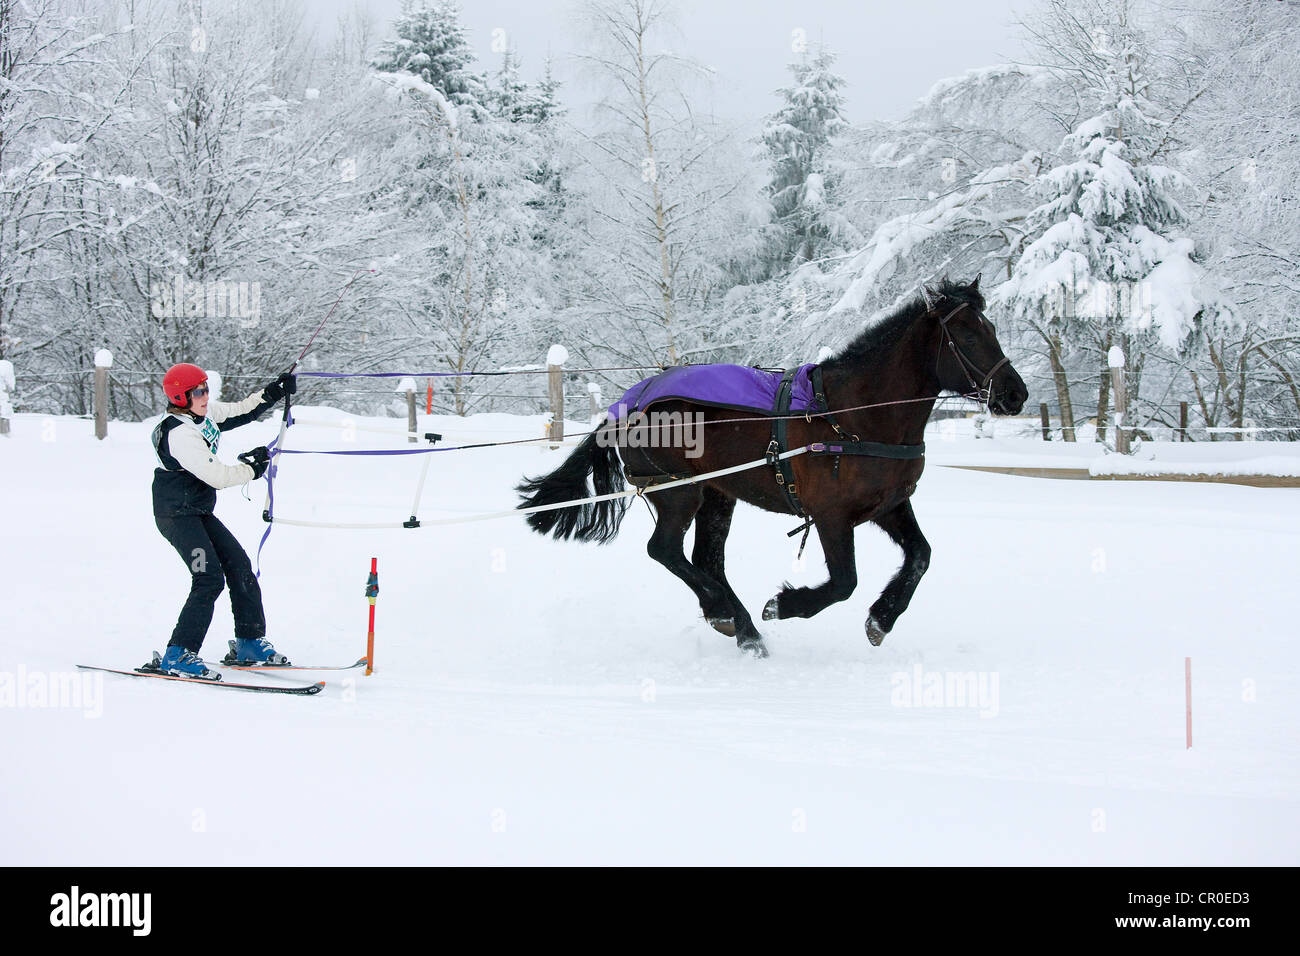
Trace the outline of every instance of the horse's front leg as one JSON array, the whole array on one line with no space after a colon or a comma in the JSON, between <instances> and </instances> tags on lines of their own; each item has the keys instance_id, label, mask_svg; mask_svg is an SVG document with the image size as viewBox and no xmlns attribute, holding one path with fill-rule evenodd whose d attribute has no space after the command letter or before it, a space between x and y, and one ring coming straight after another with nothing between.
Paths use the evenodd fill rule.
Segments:
<instances>
[{"instance_id":1,"label":"horse's front leg","mask_svg":"<svg viewBox=\"0 0 1300 956\"><path fill-rule=\"evenodd\" d=\"M857 583L854 546L854 525L845 515L818 516L814 521L824 552L829 576L827 582L815 587L793 587L786 583L778 594L771 599L764 608L762 616L764 620L814 616L830 604L845 600L853 593Z\"/></svg>"},{"instance_id":2,"label":"horse's front leg","mask_svg":"<svg viewBox=\"0 0 1300 956\"><path fill-rule=\"evenodd\" d=\"M893 509L871 520L889 535L892 540L902 548L904 555L903 563L871 608L865 625L868 638L873 645L879 646L892 629L898 618L907 608L918 584L929 566L931 548L920 529L909 500L904 502Z\"/></svg>"}]
</instances>

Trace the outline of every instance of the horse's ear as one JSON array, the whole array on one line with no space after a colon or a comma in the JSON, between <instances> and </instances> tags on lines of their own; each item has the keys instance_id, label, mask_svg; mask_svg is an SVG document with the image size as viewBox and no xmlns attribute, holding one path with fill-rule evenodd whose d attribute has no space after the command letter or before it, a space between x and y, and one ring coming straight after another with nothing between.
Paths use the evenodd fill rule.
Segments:
<instances>
[{"instance_id":1,"label":"horse's ear","mask_svg":"<svg viewBox=\"0 0 1300 956\"><path fill-rule=\"evenodd\" d=\"M927 311L932 311L935 307L940 297L938 292L923 284L921 288L922 295L926 305Z\"/></svg>"},{"instance_id":2,"label":"horse's ear","mask_svg":"<svg viewBox=\"0 0 1300 956\"><path fill-rule=\"evenodd\" d=\"M969 287L971 291L978 291L978 287L981 276L982 278L982 273L978 273L974 280Z\"/></svg>"}]
</instances>

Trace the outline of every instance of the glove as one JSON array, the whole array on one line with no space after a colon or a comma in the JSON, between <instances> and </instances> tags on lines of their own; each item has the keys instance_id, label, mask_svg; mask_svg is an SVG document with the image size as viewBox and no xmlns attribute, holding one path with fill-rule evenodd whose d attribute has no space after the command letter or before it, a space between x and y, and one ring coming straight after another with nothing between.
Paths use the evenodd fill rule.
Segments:
<instances>
[{"instance_id":1,"label":"glove","mask_svg":"<svg viewBox=\"0 0 1300 956\"><path fill-rule=\"evenodd\" d=\"M237 456L238 460L252 467L254 480L261 477L269 467L270 457L269 452L266 446L259 446Z\"/></svg>"},{"instance_id":2,"label":"glove","mask_svg":"<svg viewBox=\"0 0 1300 956\"><path fill-rule=\"evenodd\" d=\"M276 403L287 394L291 395L296 393L296 377L290 373L284 373L264 388L263 395L263 401L270 403Z\"/></svg>"}]
</instances>

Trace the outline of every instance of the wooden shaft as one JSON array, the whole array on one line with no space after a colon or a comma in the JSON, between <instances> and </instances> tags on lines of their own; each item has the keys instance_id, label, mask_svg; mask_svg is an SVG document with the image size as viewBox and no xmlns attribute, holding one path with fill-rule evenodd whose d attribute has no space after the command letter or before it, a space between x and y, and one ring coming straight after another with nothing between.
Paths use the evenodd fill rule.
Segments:
<instances>
[{"instance_id":1,"label":"wooden shaft","mask_svg":"<svg viewBox=\"0 0 1300 956\"><path fill-rule=\"evenodd\" d=\"M562 367L557 365L548 365L548 387L552 419L549 428L549 439L554 443L562 442L564 431L564 400L562 374Z\"/></svg>"},{"instance_id":2,"label":"wooden shaft","mask_svg":"<svg viewBox=\"0 0 1300 956\"><path fill-rule=\"evenodd\" d=\"M1126 393L1123 368L1111 368L1112 384L1116 425L1115 444L1117 453L1126 455L1129 451L1131 431L1129 425L1127 410Z\"/></svg>"},{"instance_id":3,"label":"wooden shaft","mask_svg":"<svg viewBox=\"0 0 1300 956\"><path fill-rule=\"evenodd\" d=\"M369 613L369 624L367 642L367 665L365 673L367 677L373 673L374 655L374 629L375 599L370 597L369 602L370 606Z\"/></svg>"},{"instance_id":4,"label":"wooden shaft","mask_svg":"<svg viewBox=\"0 0 1300 956\"><path fill-rule=\"evenodd\" d=\"M108 379L108 369L101 366L96 366L94 372L95 438L102 440L107 436L108 395L107 389Z\"/></svg>"}]
</instances>

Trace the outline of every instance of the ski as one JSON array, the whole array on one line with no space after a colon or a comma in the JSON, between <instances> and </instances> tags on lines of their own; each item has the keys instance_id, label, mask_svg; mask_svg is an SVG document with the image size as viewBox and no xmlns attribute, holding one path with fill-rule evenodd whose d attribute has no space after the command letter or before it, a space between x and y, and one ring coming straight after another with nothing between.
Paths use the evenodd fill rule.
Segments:
<instances>
[{"instance_id":1,"label":"ski","mask_svg":"<svg viewBox=\"0 0 1300 956\"><path fill-rule=\"evenodd\" d=\"M243 664L227 663L225 659L215 664L208 662L210 666L228 669L251 671L287 671L302 670L325 671L339 671L359 668L367 665L367 659L363 657L352 664L346 665L291 665Z\"/></svg>"},{"instance_id":2,"label":"ski","mask_svg":"<svg viewBox=\"0 0 1300 956\"><path fill-rule=\"evenodd\" d=\"M216 664L209 662L209 666L242 670L282 671L289 670L323 670L338 671L358 668L367 665L368 660L365 656L348 665L293 665L292 663L276 664L249 662L239 662L235 656L235 641L228 641L229 652Z\"/></svg>"},{"instance_id":3,"label":"ski","mask_svg":"<svg viewBox=\"0 0 1300 956\"><path fill-rule=\"evenodd\" d=\"M288 694L306 696L318 694L324 687L324 682L295 685L265 685L246 683L228 682L219 678L215 679L194 678L154 672L140 668L132 670L123 670L90 665L78 664L77 668L117 674L130 677L143 677L254 692Z\"/></svg>"}]
</instances>

